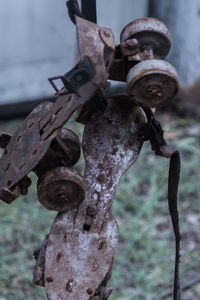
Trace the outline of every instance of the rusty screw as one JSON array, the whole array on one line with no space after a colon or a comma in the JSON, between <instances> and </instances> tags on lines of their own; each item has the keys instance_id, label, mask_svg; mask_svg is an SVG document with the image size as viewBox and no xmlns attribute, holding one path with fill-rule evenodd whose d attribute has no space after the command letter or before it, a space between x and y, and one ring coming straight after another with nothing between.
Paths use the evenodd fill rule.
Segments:
<instances>
[{"instance_id":1,"label":"rusty screw","mask_svg":"<svg viewBox=\"0 0 200 300\"><path fill-rule=\"evenodd\" d=\"M71 293L72 292L73 284L74 286L74 281L75 280L71 279L66 283L66 291L67 291Z\"/></svg>"},{"instance_id":2,"label":"rusty screw","mask_svg":"<svg viewBox=\"0 0 200 300\"><path fill-rule=\"evenodd\" d=\"M147 92L147 96L153 97L156 96L161 97L162 95L162 93L160 87L156 86L150 86L149 88L148 86Z\"/></svg>"},{"instance_id":3,"label":"rusty screw","mask_svg":"<svg viewBox=\"0 0 200 300\"><path fill-rule=\"evenodd\" d=\"M103 32L106 37L109 38L110 38L110 34L109 31L105 30Z\"/></svg>"},{"instance_id":4,"label":"rusty screw","mask_svg":"<svg viewBox=\"0 0 200 300\"><path fill-rule=\"evenodd\" d=\"M88 206L86 212L87 210L87 214L92 217L95 216L95 215L97 211L96 207L90 206Z\"/></svg>"},{"instance_id":5,"label":"rusty screw","mask_svg":"<svg viewBox=\"0 0 200 300\"><path fill-rule=\"evenodd\" d=\"M88 288L87 291L88 294L91 295L93 294L93 290L90 288Z\"/></svg>"}]
</instances>

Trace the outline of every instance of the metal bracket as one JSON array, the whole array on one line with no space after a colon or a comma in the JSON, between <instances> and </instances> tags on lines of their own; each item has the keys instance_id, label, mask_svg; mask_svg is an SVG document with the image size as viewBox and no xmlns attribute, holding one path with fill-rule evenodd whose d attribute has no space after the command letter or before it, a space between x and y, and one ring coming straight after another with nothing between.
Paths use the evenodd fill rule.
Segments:
<instances>
[{"instance_id":1,"label":"metal bracket","mask_svg":"<svg viewBox=\"0 0 200 300\"><path fill-rule=\"evenodd\" d=\"M92 80L93 76L94 76L95 72L88 58L86 56L83 61L79 62L75 67L68 72L63 75L52 77L48 79L50 83L56 92L57 93L64 95L65 94L73 93L77 94L77 90L82 86L91 80ZM61 80L64 86L65 87L60 90L54 82L58 80Z\"/></svg>"}]
</instances>

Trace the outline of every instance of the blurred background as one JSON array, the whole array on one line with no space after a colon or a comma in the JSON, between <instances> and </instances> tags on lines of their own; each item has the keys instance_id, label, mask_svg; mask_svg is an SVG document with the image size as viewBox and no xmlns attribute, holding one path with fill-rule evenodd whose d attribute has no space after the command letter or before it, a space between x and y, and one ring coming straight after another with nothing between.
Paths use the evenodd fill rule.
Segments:
<instances>
[{"instance_id":1,"label":"blurred background","mask_svg":"<svg viewBox=\"0 0 200 300\"><path fill-rule=\"evenodd\" d=\"M152 0L97 0L97 18L98 24L112 29L118 44L120 32L127 23L137 18L149 16L159 18L167 24L171 33L172 41L172 48L167 58L176 68L180 79L180 91L175 100L167 107L157 112L157 117L164 127L166 139L181 151L182 160L182 169L179 199L182 238L181 284L183 288L182 300L200 300L200 187L200 139L199 135L200 81L200 0L170 0L166 1ZM171 289L173 279L174 241L166 199L167 185L168 161L153 155L149 143L145 143L137 162L122 178L113 207L113 214L117 218L120 228L120 240L115 259L112 278L110 284L115 289L110 299L129 300L149 300L172 299ZM36 0L32 1L22 0L0 0L0 130L13 133L26 115L41 101L52 100L53 91L47 80L50 77L63 74L75 65L78 59L75 27L69 19L64 0ZM34 263L32 254L35 247L39 245L42 238L47 233L56 214L45 210L37 201L36 186L37 178L32 174L33 183L28 196L19 198L11 206L0 202L0 300L41 300L46 298L43 288L32 285L32 270ZM83 128L80 124L74 122L72 118L66 126L76 132L81 139ZM82 157L76 168L83 173L84 162Z\"/></svg>"}]
</instances>

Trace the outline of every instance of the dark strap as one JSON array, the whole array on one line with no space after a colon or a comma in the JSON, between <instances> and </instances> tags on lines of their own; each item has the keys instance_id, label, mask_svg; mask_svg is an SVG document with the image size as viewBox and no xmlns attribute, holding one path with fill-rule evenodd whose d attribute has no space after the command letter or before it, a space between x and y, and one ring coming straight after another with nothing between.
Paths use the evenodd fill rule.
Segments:
<instances>
[{"instance_id":1,"label":"dark strap","mask_svg":"<svg viewBox=\"0 0 200 300\"><path fill-rule=\"evenodd\" d=\"M83 15L81 13L77 0L68 0L66 3L68 11L69 16L72 22L75 24L75 15L76 15L83 18Z\"/></svg>"},{"instance_id":2,"label":"dark strap","mask_svg":"<svg viewBox=\"0 0 200 300\"><path fill-rule=\"evenodd\" d=\"M177 197L181 166L180 159L180 155L178 151L175 151L171 157L170 160L169 174L168 181L168 201L169 209L173 226L176 244L175 262L174 279L174 294L173 299L175 300L179 300L180 298L180 289L179 274L180 252L180 241L181 239L179 225L179 217L178 210Z\"/></svg>"},{"instance_id":3,"label":"dark strap","mask_svg":"<svg viewBox=\"0 0 200 300\"><path fill-rule=\"evenodd\" d=\"M96 4L96 0L82 0L81 3L81 12L77 0L68 0L66 3L68 9L68 13L72 22L75 24L75 15L76 15L85 19L92 22L97 23Z\"/></svg>"},{"instance_id":4,"label":"dark strap","mask_svg":"<svg viewBox=\"0 0 200 300\"><path fill-rule=\"evenodd\" d=\"M147 118L148 118L148 122L144 130L145 139L150 141L152 148L156 154L163 157L170 158L169 172L168 179L168 204L174 232L176 248L175 253L175 262L174 277L174 281L173 300L180 300L180 289L179 274L180 252L180 243L181 237L180 239L179 219L177 197L178 189L180 174L181 165L180 160L180 156L179 152L172 147L167 144L164 138L162 128L159 122L155 118L151 110L146 110Z\"/></svg>"},{"instance_id":5,"label":"dark strap","mask_svg":"<svg viewBox=\"0 0 200 300\"><path fill-rule=\"evenodd\" d=\"M81 5L82 14L84 17L86 19L94 23L97 23L96 5L96 0L82 0Z\"/></svg>"}]
</instances>

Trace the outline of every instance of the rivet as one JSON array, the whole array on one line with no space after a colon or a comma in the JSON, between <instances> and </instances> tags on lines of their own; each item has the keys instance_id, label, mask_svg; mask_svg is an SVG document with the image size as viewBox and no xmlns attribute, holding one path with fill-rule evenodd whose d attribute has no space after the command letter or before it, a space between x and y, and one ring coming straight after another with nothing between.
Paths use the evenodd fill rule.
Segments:
<instances>
[{"instance_id":1,"label":"rivet","mask_svg":"<svg viewBox=\"0 0 200 300\"><path fill-rule=\"evenodd\" d=\"M110 37L110 33L106 30L103 31L105 32L103 32L106 37L109 38Z\"/></svg>"},{"instance_id":2,"label":"rivet","mask_svg":"<svg viewBox=\"0 0 200 300\"><path fill-rule=\"evenodd\" d=\"M93 294L93 290L90 288L88 288L87 291L88 294L91 295Z\"/></svg>"},{"instance_id":3,"label":"rivet","mask_svg":"<svg viewBox=\"0 0 200 300\"><path fill-rule=\"evenodd\" d=\"M62 256L62 254L63 253L59 252L56 257L56 261L59 262Z\"/></svg>"},{"instance_id":4,"label":"rivet","mask_svg":"<svg viewBox=\"0 0 200 300\"><path fill-rule=\"evenodd\" d=\"M92 206L88 206L86 212L87 210L87 214L90 216L94 216L96 213L97 209L96 208Z\"/></svg>"},{"instance_id":5,"label":"rivet","mask_svg":"<svg viewBox=\"0 0 200 300\"><path fill-rule=\"evenodd\" d=\"M73 286L74 285L74 281L75 280L71 279L67 282L66 287L66 291L70 292L71 294Z\"/></svg>"}]
</instances>

